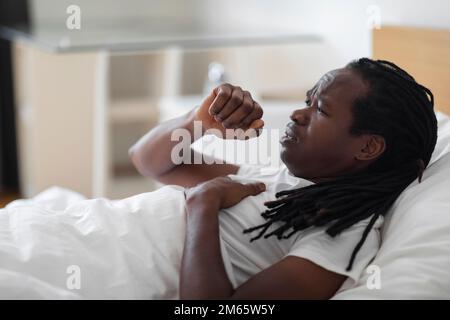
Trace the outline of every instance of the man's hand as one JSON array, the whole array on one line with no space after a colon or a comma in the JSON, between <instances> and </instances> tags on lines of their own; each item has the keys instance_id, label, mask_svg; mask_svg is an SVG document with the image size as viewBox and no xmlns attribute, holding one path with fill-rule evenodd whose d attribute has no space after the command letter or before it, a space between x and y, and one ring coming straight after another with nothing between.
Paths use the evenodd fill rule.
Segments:
<instances>
[{"instance_id":1,"label":"man's hand","mask_svg":"<svg viewBox=\"0 0 450 320\"><path fill-rule=\"evenodd\" d=\"M245 139L246 135L248 138L259 136L260 130L264 125L264 121L261 119L263 115L263 111L260 105L254 100L249 92L243 90L239 87L228 84L224 84L215 88L207 98L202 103L196 112L196 121L202 121L203 130L214 129L219 130L222 138L227 138L225 129L241 129L244 133L236 137L239 139Z\"/></svg>"},{"instance_id":2,"label":"man's hand","mask_svg":"<svg viewBox=\"0 0 450 320\"><path fill-rule=\"evenodd\" d=\"M248 196L253 195L257 195L266 190L266 187L264 183L259 182L244 184L234 181L228 177L218 177L191 188L185 190L185 194L187 205L194 205L200 202L202 205L206 204L215 207L217 210L232 207Z\"/></svg>"},{"instance_id":3,"label":"man's hand","mask_svg":"<svg viewBox=\"0 0 450 320\"><path fill-rule=\"evenodd\" d=\"M247 184L236 182L227 177L218 177L189 189L185 189L187 218L186 235L180 273L180 299L226 299L232 296L234 292L233 286L227 275L221 252L219 218L218 213L220 209L233 206L249 195L257 195L265 190L265 185L259 182Z\"/></svg>"}]
</instances>

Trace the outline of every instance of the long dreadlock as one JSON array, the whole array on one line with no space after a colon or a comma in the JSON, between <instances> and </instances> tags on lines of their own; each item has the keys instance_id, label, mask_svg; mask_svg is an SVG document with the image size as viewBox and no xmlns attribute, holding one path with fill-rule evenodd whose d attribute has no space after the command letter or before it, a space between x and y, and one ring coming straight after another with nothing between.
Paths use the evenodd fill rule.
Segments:
<instances>
[{"instance_id":1,"label":"long dreadlock","mask_svg":"<svg viewBox=\"0 0 450 320\"><path fill-rule=\"evenodd\" d=\"M349 63L346 67L356 72L367 82L369 89L366 95L356 100L353 106L353 123L349 132L354 135L369 134L377 134L384 137L386 144L385 152L373 163L360 173L342 176L330 181L325 181L297 189L281 191L276 194L277 200L266 202L267 210L261 214L267 223L244 230L244 234L262 229L251 241L276 235L279 239L288 238L297 232L312 226L327 226L326 233L333 237L360 221L372 217L351 255L347 270L351 270L356 256L376 221L380 215L384 216L403 190L418 177L420 183L425 169L429 162L437 140L437 122L434 110L434 97L430 90L416 82L412 76L391 62L362 58ZM277 224L275 230L265 234L272 224Z\"/></svg>"}]
</instances>

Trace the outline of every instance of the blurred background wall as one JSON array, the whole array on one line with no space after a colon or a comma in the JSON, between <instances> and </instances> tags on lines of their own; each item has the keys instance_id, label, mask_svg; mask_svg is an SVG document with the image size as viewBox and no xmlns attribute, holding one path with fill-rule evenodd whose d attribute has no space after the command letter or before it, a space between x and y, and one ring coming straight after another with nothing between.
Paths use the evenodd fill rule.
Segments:
<instances>
[{"instance_id":1,"label":"blurred background wall","mask_svg":"<svg viewBox=\"0 0 450 320\"><path fill-rule=\"evenodd\" d=\"M65 22L65 8L70 4L76 4L90 10L84 10L83 23L107 24L116 19L126 20L132 23L139 19L184 19L205 27L219 26L223 28L241 28L258 26L263 30L270 30L282 26L294 30L322 34L333 50L327 56L338 66L343 64L356 57L367 56L371 53L369 28L374 14L373 6L378 7L380 22L386 25L422 26L446 28L450 27L450 2L439 0L339 0L322 0L318 1L308 0L230 0L226 1L216 0L130 0L126 1L116 0L31 0L31 17L35 25Z\"/></svg>"},{"instance_id":2,"label":"blurred background wall","mask_svg":"<svg viewBox=\"0 0 450 320\"><path fill-rule=\"evenodd\" d=\"M371 28L379 24L446 28L450 27L450 2L437 0L392 0L323 0L319 1L305 0L247 0L243 1L237 0L222 1L218 0L131 0L127 1L113 0L30 0L31 12L30 17L35 27L46 27L50 24L63 24L66 18L65 9L69 4L76 4L83 8L83 24L108 27L118 20L127 22L131 25L141 20L150 20L154 21L172 19L195 25L201 28L211 28L236 30L248 28L259 29L264 32L281 29L320 35L325 40L321 51L316 50L313 60L303 47L280 48L277 52L270 51L266 54L259 54L256 59L249 62L254 65L236 66L251 69L253 79L241 79L242 85L252 88L256 87L270 91L282 90L289 91L299 87L302 95L307 82L308 85L324 72L344 65L354 58L371 55ZM191 81L184 81L180 91L185 94L196 93L203 84L206 67L197 61L205 60L205 55L186 53L183 74L189 77ZM277 65L266 63L274 57L278 57ZM273 73L284 74L284 79L272 77ZM255 53L249 49L247 56ZM209 51L209 56L215 56ZM240 62L235 59L235 64Z\"/></svg>"}]
</instances>

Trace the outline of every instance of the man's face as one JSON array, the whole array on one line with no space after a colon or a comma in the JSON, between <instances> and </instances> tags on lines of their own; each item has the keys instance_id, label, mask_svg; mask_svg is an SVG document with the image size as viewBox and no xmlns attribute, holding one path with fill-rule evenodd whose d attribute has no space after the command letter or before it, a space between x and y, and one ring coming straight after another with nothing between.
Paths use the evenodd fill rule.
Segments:
<instances>
[{"instance_id":1,"label":"man's face","mask_svg":"<svg viewBox=\"0 0 450 320\"><path fill-rule=\"evenodd\" d=\"M316 182L341 175L354 172L360 169L361 165L355 158L355 154L362 149L365 142L364 137L357 137L350 135L349 130L353 122L352 109L353 104L356 99L365 95L368 88L359 75L347 68L327 72L307 94L307 107L295 110L290 117L292 121L286 127L286 135L280 139L281 147L281 159L293 175Z\"/></svg>"}]
</instances>

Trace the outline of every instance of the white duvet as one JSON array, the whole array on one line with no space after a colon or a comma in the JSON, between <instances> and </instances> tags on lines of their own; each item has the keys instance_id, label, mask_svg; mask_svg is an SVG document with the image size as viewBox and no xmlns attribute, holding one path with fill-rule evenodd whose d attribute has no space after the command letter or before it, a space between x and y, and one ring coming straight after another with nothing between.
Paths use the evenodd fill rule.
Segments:
<instances>
[{"instance_id":1,"label":"white duvet","mask_svg":"<svg viewBox=\"0 0 450 320\"><path fill-rule=\"evenodd\" d=\"M0 299L173 299L178 298L178 278L185 233L185 204L182 188L174 186L165 186L153 192L145 193L121 200L96 199L88 200L73 191L56 187L51 188L32 199L15 201L0 211Z\"/></svg>"}]
</instances>

